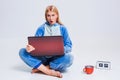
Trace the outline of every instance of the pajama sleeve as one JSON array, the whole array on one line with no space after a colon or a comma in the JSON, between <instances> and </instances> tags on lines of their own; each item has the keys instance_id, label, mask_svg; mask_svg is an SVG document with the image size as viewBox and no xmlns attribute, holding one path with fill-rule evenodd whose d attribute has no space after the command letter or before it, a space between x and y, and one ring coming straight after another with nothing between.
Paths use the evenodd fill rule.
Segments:
<instances>
[{"instance_id":1,"label":"pajama sleeve","mask_svg":"<svg viewBox=\"0 0 120 80\"><path fill-rule=\"evenodd\" d=\"M61 31L64 41L64 53L68 53L72 51L72 42L69 36L67 29L63 26L62 28L61 26Z\"/></svg>"}]
</instances>

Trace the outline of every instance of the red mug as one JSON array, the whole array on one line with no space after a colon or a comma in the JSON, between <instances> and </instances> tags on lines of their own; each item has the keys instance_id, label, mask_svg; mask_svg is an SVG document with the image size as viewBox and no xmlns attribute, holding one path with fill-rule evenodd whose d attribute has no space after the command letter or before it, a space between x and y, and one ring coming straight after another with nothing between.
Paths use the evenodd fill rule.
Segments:
<instances>
[{"instance_id":1,"label":"red mug","mask_svg":"<svg viewBox=\"0 0 120 80\"><path fill-rule=\"evenodd\" d=\"M94 66L90 65L86 65L83 70L86 74L92 74L94 70Z\"/></svg>"}]
</instances>

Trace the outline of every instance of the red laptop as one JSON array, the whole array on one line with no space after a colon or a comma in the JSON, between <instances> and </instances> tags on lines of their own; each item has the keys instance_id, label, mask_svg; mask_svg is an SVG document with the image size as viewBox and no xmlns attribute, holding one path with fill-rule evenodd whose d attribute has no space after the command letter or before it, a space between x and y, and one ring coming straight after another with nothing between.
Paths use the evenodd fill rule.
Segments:
<instances>
[{"instance_id":1,"label":"red laptop","mask_svg":"<svg viewBox=\"0 0 120 80\"><path fill-rule=\"evenodd\" d=\"M28 37L28 43L34 47L35 47L35 50L31 52L30 51L31 55L36 56L47 56L60 55L64 55L64 48L63 37L61 36L43 36L41 37L32 36Z\"/></svg>"}]
</instances>

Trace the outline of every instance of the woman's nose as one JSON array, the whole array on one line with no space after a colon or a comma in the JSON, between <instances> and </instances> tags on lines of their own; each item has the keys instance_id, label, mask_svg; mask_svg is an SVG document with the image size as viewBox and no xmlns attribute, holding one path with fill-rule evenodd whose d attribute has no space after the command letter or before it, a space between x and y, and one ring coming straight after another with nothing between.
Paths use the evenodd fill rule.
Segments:
<instances>
[{"instance_id":1,"label":"woman's nose","mask_svg":"<svg viewBox=\"0 0 120 80\"><path fill-rule=\"evenodd\" d=\"M52 17L51 15L50 19L54 18Z\"/></svg>"}]
</instances>

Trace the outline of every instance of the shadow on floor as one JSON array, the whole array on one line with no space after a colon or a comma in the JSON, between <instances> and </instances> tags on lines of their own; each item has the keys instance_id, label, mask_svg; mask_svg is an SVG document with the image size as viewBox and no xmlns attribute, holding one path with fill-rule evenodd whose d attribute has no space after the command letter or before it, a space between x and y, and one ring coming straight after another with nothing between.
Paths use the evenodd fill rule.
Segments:
<instances>
[{"instance_id":1,"label":"shadow on floor","mask_svg":"<svg viewBox=\"0 0 120 80\"><path fill-rule=\"evenodd\" d=\"M11 68L14 70L15 70L23 72L31 72L31 68L26 66L23 64L18 64L20 65L16 65Z\"/></svg>"}]
</instances>

